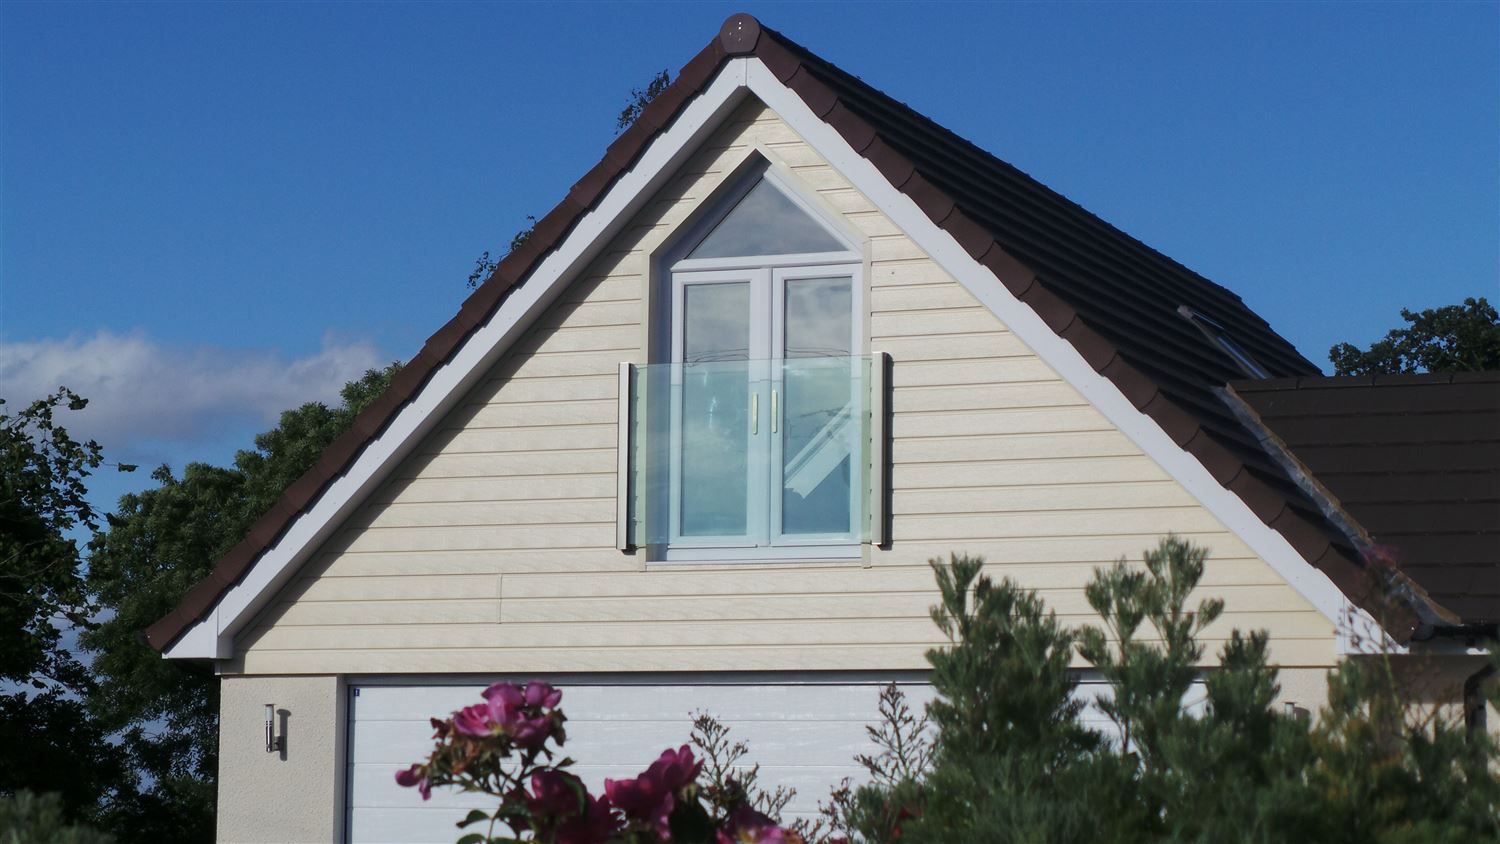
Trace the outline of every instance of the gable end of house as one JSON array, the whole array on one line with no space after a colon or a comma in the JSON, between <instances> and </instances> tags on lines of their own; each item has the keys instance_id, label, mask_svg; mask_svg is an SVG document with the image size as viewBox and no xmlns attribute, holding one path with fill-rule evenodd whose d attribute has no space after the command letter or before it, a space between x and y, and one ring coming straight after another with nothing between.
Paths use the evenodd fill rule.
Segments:
<instances>
[{"instance_id":1,"label":"gable end of house","mask_svg":"<svg viewBox=\"0 0 1500 844\"><path fill-rule=\"evenodd\" d=\"M1021 173L823 61L747 15L735 15L575 186L406 366L391 386L176 607L146 632L149 643L171 656L224 657L224 644L277 579L257 571L274 548L283 568L294 569L381 477L362 463L395 464L402 445L428 431L417 417L437 416L549 301L547 290L587 260L587 245L607 240L611 215L619 215L747 92L757 95L870 196L944 267L1332 620L1348 605L1378 610L1392 639L1404 642L1417 628L1417 617L1406 608L1372 607L1360 552L1218 399L1214 391L1237 376L1236 364L1176 313L1184 306L1211 316L1275 376L1303 376L1317 371L1232 294L1139 243ZM214 646L173 647L195 626L204 629ZM228 593L246 591L232 617L219 617ZM345 503L326 507L337 487ZM1145 291L1131 301L1126 289Z\"/></svg>"}]
</instances>

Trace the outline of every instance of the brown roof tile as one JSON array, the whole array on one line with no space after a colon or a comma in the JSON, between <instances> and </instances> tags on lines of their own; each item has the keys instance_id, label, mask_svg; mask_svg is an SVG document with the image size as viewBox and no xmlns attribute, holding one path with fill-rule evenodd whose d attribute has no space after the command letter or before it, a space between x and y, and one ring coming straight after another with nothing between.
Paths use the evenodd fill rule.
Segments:
<instances>
[{"instance_id":1,"label":"brown roof tile","mask_svg":"<svg viewBox=\"0 0 1500 844\"><path fill-rule=\"evenodd\" d=\"M1232 389L1254 410L1259 419L1374 541L1392 550L1395 564L1441 605L1471 625L1500 622L1500 373L1466 373L1294 378L1235 382Z\"/></svg>"}]
</instances>

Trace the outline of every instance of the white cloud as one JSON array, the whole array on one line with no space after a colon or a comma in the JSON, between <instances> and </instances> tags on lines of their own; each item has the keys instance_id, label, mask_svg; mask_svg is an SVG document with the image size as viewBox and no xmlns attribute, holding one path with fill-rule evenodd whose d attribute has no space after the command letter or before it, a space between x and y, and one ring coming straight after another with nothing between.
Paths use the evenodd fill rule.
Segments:
<instances>
[{"instance_id":1,"label":"white cloud","mask_svg":"<svg viewBox=\"0 0 1500 844\"><path fill-rule=\"evenodd\" d=\"M91 336L9 342L0 340L0 397L6 398L10 410L65 386L89 400L88 407L66 423L76 437L98 439L108 450L123 449L126 454L141 442L190 442L217 439L227 429L251 425L269 427L282 411L312 400L337 401L339 388L366 370L386 363L372 343L325 340L320 352L292 360L277 352L163 345L142 332L123 334L101 331Z\"/></svg>"}]
</instances>

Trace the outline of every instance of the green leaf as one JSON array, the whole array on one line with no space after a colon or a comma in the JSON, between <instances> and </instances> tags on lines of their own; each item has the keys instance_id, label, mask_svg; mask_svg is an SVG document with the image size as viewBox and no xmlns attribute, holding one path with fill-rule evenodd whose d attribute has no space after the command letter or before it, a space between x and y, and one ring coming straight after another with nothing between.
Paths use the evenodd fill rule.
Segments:
<instances>
[{"instance_id":1,"label":"green leaf","mask_svg":"<svg viewBox=\"0 0 1500 844\"><path fill-rule=\"evenodd\" d=\"M457 827L462 828L469 825L490 820L490 816L483 811L478 809L474 809L461 821L456 824Z\"/></svg>"},{"instance_id":2,"label":"green leaf","mask_svg":"<svg viewBox=\"0 0 1500 844\"><path fill-rule=\"evenodd\" d=\"M456 844L484 844L485 840L485 836L479 833L472 833L463 836L457 840Z\"/></svg>"}]
</instances>

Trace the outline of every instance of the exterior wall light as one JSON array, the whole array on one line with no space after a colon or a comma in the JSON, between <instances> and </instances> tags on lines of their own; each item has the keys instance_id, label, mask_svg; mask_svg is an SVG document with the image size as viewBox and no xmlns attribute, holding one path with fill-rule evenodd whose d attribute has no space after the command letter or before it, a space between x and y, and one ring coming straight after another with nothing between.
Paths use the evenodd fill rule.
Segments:
<instances>
[{"instance_id":1,"label":"exterior wall light","mask_svg":"<svg viewBox=\"0 0 1500 844\"><path fill-rule=\"evenodd\" d=\"M284 750L285 742L285 736L275 736L275 705L268 702L265 706L265 723L266 753L272 753Z\"/></svg>"}]
</instances>

